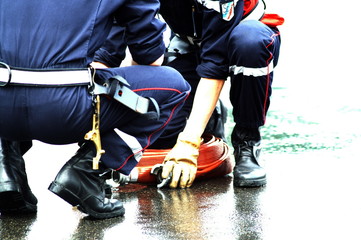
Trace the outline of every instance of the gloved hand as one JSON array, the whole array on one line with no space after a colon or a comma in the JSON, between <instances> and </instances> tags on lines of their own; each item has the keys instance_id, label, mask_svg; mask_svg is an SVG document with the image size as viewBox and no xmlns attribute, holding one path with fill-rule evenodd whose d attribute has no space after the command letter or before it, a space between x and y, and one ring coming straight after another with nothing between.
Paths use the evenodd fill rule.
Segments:
<instances>
[{"instance_id":1,"label":"gloved hand","mask_svg":"<svg viewBox=\"0 0 361 240\"><path fill-rule=\"evenodd\" d=\"M167 178L172 171L172 178L171 182L169 186L172 188L176 188L178 185L182 188L189 187L191 186L195 178L197 170L197 161L199 154L199 150L202 139L200 138L192 138L188 136L186 136L182 131L178 136L177 142L171 151L166 156L163 163L162 176L163 179Z\"/></svg>"}]
</instances>

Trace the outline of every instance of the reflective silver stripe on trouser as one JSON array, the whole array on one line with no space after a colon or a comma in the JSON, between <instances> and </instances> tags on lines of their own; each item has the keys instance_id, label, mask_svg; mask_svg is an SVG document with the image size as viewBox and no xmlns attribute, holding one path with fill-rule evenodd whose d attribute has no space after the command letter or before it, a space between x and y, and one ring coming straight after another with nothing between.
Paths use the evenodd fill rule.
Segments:
<instances>
[{"instance_id":1,"label":"reflective silver stripe on trouser","mask_svg":"<svg viewBox=\"0 0 361 240\"><path fill-rule=\"evenodd\" d=\"M274 68L273 59L269 64L268 66L260 68L253 68L241 66L235 66L237 65L230 66L229 70L234 73L234 75L242 74L245 76L255 76L253 77L265 76L273 72Z\"/></svg>"},{"instance_id":2,"label":"reflective silver stripe on trouser","mask_svg":"<svg viewBox=\"0 0 361 240\"><path fill-rule=\"evenodd\" d=\"M134 155L135 160L138 162L139 162L143 155L143 151L142 153L143 148L139 142L135 137L124 132L119 130L120 129L115 128L114 130L118 135L128 146L131 150Z\"/></svg>"}]
</instances>

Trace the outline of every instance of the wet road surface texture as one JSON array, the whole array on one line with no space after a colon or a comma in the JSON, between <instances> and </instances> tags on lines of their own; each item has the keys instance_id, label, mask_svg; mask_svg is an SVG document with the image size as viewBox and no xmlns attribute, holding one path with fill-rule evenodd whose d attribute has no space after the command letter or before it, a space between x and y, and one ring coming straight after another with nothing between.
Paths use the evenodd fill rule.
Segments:
<instances>
[{"instance_id":1,"label":"wet road surface texture","mask_svg":"<svg viewBox=\"0 0 361 240\"><path fill-rule=\"evenodd\" d=\"M359 93L360 85L357 61L352 57L361 55L360 49L355 49L358 31L353 30L358 14L356 9L323 0L313 3L313 7L295 4L291 1L275 0L268 5L286 18L286 24L280 28L283 34L281 58L275 72L274 88L266 126L262 128L263 136L262 158L267 170L268 184L260 188L233 188L232 175L196 183L189 189L182 190L158 189L154 186L131 184L121 187L114 197L123 200L126 212L124 217L102 220L91 220L46 189L61 167L76 151L77 145L55 146L34 141L33 147L25 156L29 181L33 191L39 200L37 214L21 216L0 216L0 240L30 240L49 239L54 240L87 239L195 239L239 239L244 240L283 239L288 240L303 239L361 239L361 196L360 192L361 174L360 152L361 140L361 109ZM227 132L229 136L233 123L229 119Z\"/></svg>"}]
</instances>

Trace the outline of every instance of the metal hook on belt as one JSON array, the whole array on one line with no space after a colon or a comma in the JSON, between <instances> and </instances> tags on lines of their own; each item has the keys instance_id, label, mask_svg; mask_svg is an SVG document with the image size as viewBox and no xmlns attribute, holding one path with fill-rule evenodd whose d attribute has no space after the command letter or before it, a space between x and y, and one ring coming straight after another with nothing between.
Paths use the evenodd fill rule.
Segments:
<instances>
[{"instance_id":1,"label":"metal hook on belt","mask_svg":"<svg viewBox=\"0 0 361 240\"><path fill-rule=\"evenodd\" d=\"M102 148L101 144L100 131L99 129L100 125L100 95L93 95L93 99L94 111L92 121L92 130L89 131L84 137L85 140L90 140L94 142L96 150L96 155L93 159L93 169L99 169L99 162L102 154L106 153L105 152ZM95 74L95 70L94 68L94 73L93 78Z\"/></svg>"}]
</instances>

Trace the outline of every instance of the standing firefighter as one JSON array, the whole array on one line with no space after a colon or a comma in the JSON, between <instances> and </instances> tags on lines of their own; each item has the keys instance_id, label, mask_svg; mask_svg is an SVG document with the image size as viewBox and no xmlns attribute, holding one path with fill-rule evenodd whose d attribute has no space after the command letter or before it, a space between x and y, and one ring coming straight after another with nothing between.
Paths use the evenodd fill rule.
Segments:
<instances>
[{"instance_id":1,"label":"standing firefighter","mask_svg":"<svg viewBox=\"0 0 361 240\"><path fill-rule=\"evenodd\" d=\"M164 23L155 18L160 3L156 0L141 1L113 0L67 0L59 1L39 0L35 1L21 0L1 0L0 5L0 104L0 214L13 213L36 212L37 201L28 184L24 161L22 157L34 139L53 144L79 143L80 147L74 156L65 164L48 189L93 218L106 218L124 215L123 204L119 200L105 198L104 185L105 178L111 170L116 170L127 175L136 166L144 150L160 136L173 115L177 113L189 93L190 88L179 73L171 68L158 66L162 62L165 49L163 39ZM121 68L95 69L89 67L95 52L105 42L115 19L116 23L125 28L131 53L135 62L140 65Z\"/></svg>"}]
</instances>

